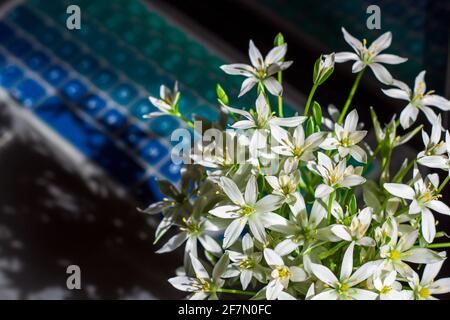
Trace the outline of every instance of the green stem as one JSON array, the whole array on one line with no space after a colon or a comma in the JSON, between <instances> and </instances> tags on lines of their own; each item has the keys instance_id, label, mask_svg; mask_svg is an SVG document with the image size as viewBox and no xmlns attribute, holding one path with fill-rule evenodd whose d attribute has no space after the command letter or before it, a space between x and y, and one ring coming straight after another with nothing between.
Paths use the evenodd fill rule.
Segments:
<instances>
[{"instance_id":1,"label":"green stem","mask_svg":"<svg viewBox=\"0 0 450 320\"><path fill-rule=\"evenodd\" d=\"M440 193L442 190L446 185L448 183L450 179L450 175L447 175L447 176L440 186L439 187L437 191L437 193Z\"/></svg>"},{"instance_id":2,"label":"green stem","mask_svg":"<svg viewBox=\"0 0 450 320\"><path fill-rule=\"evenodd\" d=\"M217 292L224 293L236 294L245 295L253 296L257 293L256 292L250 291L245 291L233 289L219 288L215 291Z\"/></svg>"},{"instance_id":3,"label":"green stem","mask_svg":"<svg viewBox=\"0 0 450 320\"><path fill-rule=\"evenodd\" d=\"M411 161L410 162L398 175L394 180L393 182L398 183L402 181L404 177L410 170L414 165L416 163L416 159L415 159Z\"/></svg>"},{"instance_id":4,"label":"green stem","mask_svg":"<svg viewBox=\"0 0 450 320\"><path fill-rule=\"evenodd\" d=\"M350 105L352 101L357 89L361 79L363 75L366 68L363 68L358 74L353 85L345 104L341 114L338 120L338 124L341 124L343 121Z\"/></svg>"},{"instance_id":5,"label":"green stem","mask_svg":"<svg viewBox=\"0 0 450 320\"><path fill-rule=\"evenodd\" d=\"M424 246L414 246L411 248L428 248L432 249L441 248L445 248L450 247L450 242L445 242L447 243L439 243L431 244Z\"/></svg>"},{"instance_id":6,"label":"green stem","mask_svg":"<svg viewBox=\"0 0 450 320\"><path fill-rule=\"evenodd\" d=\"M194 128L194 123L179 113L176 116L187 124L190 128Z\"/></svg>"},{"instance_id":7,"label":"green stem","mask_svg":"<svg viewBox=\"0 0 450 320\"><path fill-rule=\"evenodd\" d=\"M307 102L305 108L304 112L304 116L308 116L309 108L311 104L313 97L318 86L317 84L314 84L309 94Z\"/></svg>"},{"instance_id":8,"label":"green stem","mask_svg":"<svg viewBox=\"0 0 450 320\"><path fill-rule=\"evenodd\" d=\"M280 117L284 117L283 112L283 104L282 95L278 96L278 116ZM282 86L282 73L280 70L278 73L278 81Z\"/></svg>"},{"instance_id":9,"label":"green stem","mask_svg":"<svg viewBox=\"0 0 450 320\"><path fill-rule=\"evenodd\" d=\"M331 223L331 212L334 195L334 192L332 192L329 197L327 209L328 213L327 218L328 225L332 224Z\"/></svg>"},{"instance_id":10,"label":"green stem","mask_svg":"<svg viewBox=\"0 0 450 320\"><path fill-rule=\"evenodd\" d=\"M319 257L322 260L332 255L338 251L341 248L347 244L347 242L343 241L342 241L335 246L328 250L320 254Z\"/></svg>"}]
</instances>

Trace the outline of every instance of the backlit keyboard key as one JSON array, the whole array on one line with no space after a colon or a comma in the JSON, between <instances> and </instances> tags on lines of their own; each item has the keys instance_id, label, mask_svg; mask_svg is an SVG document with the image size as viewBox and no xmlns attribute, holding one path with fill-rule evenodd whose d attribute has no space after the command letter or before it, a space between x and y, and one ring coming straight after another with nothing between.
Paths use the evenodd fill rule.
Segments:
<instances>
[{"instance_id":1,"label":"backlit keyboard key","mask_svg":"<svg viewBox=\"0 0 450 320\"><path fill-rule=\"evenodd\" d=\"M112 93L112 97L115 101L121 105L126 105L130 103L136 96L137 94L137 90L128 84L124 83L122 83L115 88Z\"/></svg>"},{"instance_id":2,"label":"backlit keyboard key","mask_svg":"<svg viewBox=\"0 0 450 320\"><path fill-rule=\"evenodd\" d=\"M0 72L0 85L1 85L6 88L10 88L11 87L18 81L23 77L23 73L21 69L15 65L11 64L3 68Z\"/></svg>"},{"instance_id":3,"label":"backlit keyboard key","mask_svg":"<svg viewBox=\"0 0 450 320\"><path fill-rule=\"evenodd\" d=\"M137 102L131 107L130 112L137 118L141 120L144 120L143 116L148 114L151 112L157 111L157 110L150 102L148 98L143 98Z\"/></svg>"},{"instance_id":4,"label":"backlit keyboard key","mask_svg":"<svg viewBox=\"0 0 450 320\"><path fill-rule=\"evenodd\" d=\"M81 105L85 111L86 112L92 115L96 115L101 110L106 107L106 103L105 100L94 94L91 94L87 96L82 100Z\"/></svg>"},{"instance_id":5,"label":"backlit keyboard key","mask_svg":"<svg viewBox=\"0 0 450 320\"><path fill-rule=\"evenodd\" d=\"M112 109L108 111L101 117L101 120L102 124L112 131L117 131L124 127L126 125L127 121L126 116L122 113L115 109Z\"/></svg>"},{"instance_id":6,"label":"backlit keyboard key","mask_svg":"<svg viewBox=\"0 0 450 320\"><path fill-rule=\"evenodd\" d=\"M142 149L140 153L142 158L146 160L148 163L153 165L157 163L165 157L168 153L167 147L160 143L160 142L156 140L152 140L146 144Z\"/></svg>"},{"instance_id":7,"label":"backlit keyboard key","mask_svg":"<svg viewBox=\"0 0 450 320\"><path fill-rule=\"evenodd\" d=\"M31 55L26 58L26 63L28 67L35 71L38 71L44 67L49 63L49 57L45 54L39 51L35 51L31 53Z\"/></svg>"},{"instance_id":8,"label":"backlit keyboard key","mask_svg":"<svg viewBox=\"0 0 450 320\"><path fill-rule=\"evenodd\" d=\"M169 161L164 164L160 169L162 174L167 177L170 181L175 182L179 181L181 177L181 165L174 164L171 159Z\"/></svg>"},{"instance_id":9,"label":"backlit keyboard key","mask_svg":"<svg viewBox=\"0 0 450 320\"><path fill-rule=\"evenodd\" d=\"M135 148L139 146L147 138L148 134L142 129L136 125L130 125L125 129L121 135L122 138L129 147Z\"/></svg>"},{"instance_id":10,"label":"backlit keyboard key","mask_svg":"<svg viewBox=\"0 0 450 320\"><path fill-rule=\"evenodd\" d=\"M99 65L99 62L93 57L89 55L82 55L75 63L74 65L75 69L83 75L85 76L95 72Z\"/></svg>"},{"instance_id":11,"label":"backlit keyboard key","mask_svg":"<svg viewBox=\"0 0 450 320\"><path fill-rule=\"evenodd\" d=\"M80 54L80 50L79 46L71 42L66 41L62 43L62 45L57 48L55 53L63 60L66 61L72 61L77 58Z\"/></svg>"},{"instance_id":12,"label":"backlit keyboard key","mask_svg":"<svg viewBox=\"0 0 450 320\"><path fill-rule=\"evenodd\" d=\"M65 84L62 89L64 94L69 100L73 101L77 101L81 99L85 94L87 90L86 86L78 80L74 79Z\"/></svg>"},{"instance_id":13,"label":"backlit keyboard key","mask_svg":"<svg viewBox=\"0 0 450 320\"><path fill-rule=\"evenodd\" d=\"M17 85L12 91L12 95L24 105L25 107L30 108L35 107L37 103L45 96L45 89L41 86L34 80L30 79L27 79Z\"/></svg>"},{"instance_id":14,"label":"backlit keyboard key","mask_svg":"<svg viewBox=\"0 0 450 320\"><path fill-rule=\"evenodd\" d=\"M160 116L157 118L152 120L152 122L150 126L150 129L157 134L165 137L170 136L175 129L179 127L179 124L177 120L172 116Z\"/></svg>"},{"instance_id":15,"label":"backlit keyboard key","mask_svg":"<svg viewBox=\"0 0 450 320\"><path fill-rule=\"evenodd\" d=\"M68 73L67 71L60 66L56 65L54 65L46 69L43 73L43 77L46 81L55 86L57 86L67 77Z\"/></svg>"},{"instance_id":16,"label":"backlit keyboard key","mask_svg":"<svg viewBox=\"0 0 450 320\"><path fill-rule=\"evenodd\" d=\"M116 74L109 70L105 69L102 69L99 71L93 76L92 81L96 86L103 90L107 90L113 86L117 81L118 78Z\"/></svg>"}]
</instances>

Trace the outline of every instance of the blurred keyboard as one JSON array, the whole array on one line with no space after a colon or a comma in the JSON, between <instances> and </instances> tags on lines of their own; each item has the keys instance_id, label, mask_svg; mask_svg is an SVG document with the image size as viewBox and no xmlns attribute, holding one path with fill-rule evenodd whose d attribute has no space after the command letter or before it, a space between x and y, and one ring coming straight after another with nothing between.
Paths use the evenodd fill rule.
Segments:
<instances>
[{"instance_id":1,"label":"blurred keyboard","mask_svg":"<svg viewBox=\"0 0 450 320\"><path fill-rule=\"evenodd\" d=\"M225 62L199 43L171 24L162 16L140 1L130 0L63 1L31 0L18 3L5 13L0 23L0 85L10 93L16 100L85 155L96 162L112 176L131 191L139 200L146 202L159 195L154 181L157 176L177 183L180 177L180 167L172 163L170 157L170 134L182 124L175 118L166 116L151 120L141 119L143 115L155 110L148 100L148 95L158 96L160 83L172 87L176 78L180 81L183 98L180 108L185 115L190 116L195 113L211 120L218 118L214 85L225 80L224 75L218 67ZM81 7L81 29L69 31L66 27L66 7L72 3ZM235 82L237 87L230 90L236 94L240 84Z\"/></svg>"},{"instance_id":2,"label":"blurred keyboard","mask_svg":"<svg viewBox=\"0 0 450 320\"><path fill-rule=\"evenodd\" d=\"M170 135L176 129L184 125L173 117L165 116L150 120L142 119L143 115L156 110L147 99L149 95L158 96L161 83L172 88L175 80L179 80L182 96L180 110L187 118L195 114L210 120L218 119L215 85L220 82L231 96L237 96L243 78L226 76L219 68L226 61L190 36L146 3L136 0L74 0L66 1L30 0L19 2L11 7L0 22L0 85L10 93L23 107L27 108L44 123L73 145L83 154L97 163L108 173L133 193L137 199L144 202L160 197L154 178L167 179L175 183L180 179L180 167L172 162L170 156ZM74 4L81 8L81 30L70 30L66 29L67 7ZM249 107L255 96L249 95L232 104ZM291 107L286 114L294 113Z\"/></svg>"}]
</instances>

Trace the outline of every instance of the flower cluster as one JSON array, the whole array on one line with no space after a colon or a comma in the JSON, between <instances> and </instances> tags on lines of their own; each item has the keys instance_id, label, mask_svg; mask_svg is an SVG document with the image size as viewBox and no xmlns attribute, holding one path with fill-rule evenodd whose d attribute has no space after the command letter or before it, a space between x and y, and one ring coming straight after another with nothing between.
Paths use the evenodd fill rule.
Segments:
<instances>
[{"instance_id":1,"label":"flower cluster","mask_svg":"<svg viewBox=\"0 0 450 320\"><path fill-rule=\"evenodd\" d=\"M217 87L218 99L225 121L215 125L225 137L231 137L232 144L224 144L222 139L201 146L201 150L209 150L207 157L191 154L195 164L184 167L179 187L159 180L161 191L167 197L141 211L150 214L163 213L163 218L157 229L155 242L160 241L168 232L173 234L157 252L168 252L184 246L184 264L169 281L177 289L188 292L191 299L215 299L224 293L260 299L435 299L434 295L450 292L450 278L435 279L446 257L445 251L438 251L449 243L432 243L446 234L436 229L437 214L450 215L450 209L440 198L450 176L440 183L438 171L421 176L432 168L450 171L450 133L446 131L444 141L441 116L434 113L430 106L446 111L450 109L450 102L426 89L423 72L419 73L413 90L393 77L383 64L398 64L407 60L391 54L382 54L391 44L392 36L390 32L384 34L367 47L367 41L359 41L343 29L344 38L355 51L322 55L315 64L312 89L304 108L304 114L283 118L282 73L293 63L284 61L288 46L281 35L277 36L274 47L264 58L251 40L249 52L251 64L233 64L220 67L228 74L245 77L240 96L256 88L257 96L254 107L244 110L230 106L230 100L222 87ZM408 101L399 118L395 116L384 126L380 124L374 110L370 109L377 145L373 149L364 140L367 134L359 120L358 111L349 109L362 75L368 67L381 83L393 87L382 89L387 96ZM340 112L332 106L328 110L329 117L325 117L318 102L313 99L314 93L333 74L334 64L354 60L352 71L358 74L348 98ZM391 176L391 160L396 148L421 133L424 146L415 159L406 159L396 174ZM150 115L169 114L182 118L177 107L181 95L176 86L173 92L162 86L161 99L149 98L161 112ZM420 110L433 125L430 134L421 126L408 129L417 119ZM368 175L374 162L380 162L380 172ZM272 111L272 95L276 97L278 112ZM230 133L229 128L238 130Z\"/></svg>"}]
</instances>

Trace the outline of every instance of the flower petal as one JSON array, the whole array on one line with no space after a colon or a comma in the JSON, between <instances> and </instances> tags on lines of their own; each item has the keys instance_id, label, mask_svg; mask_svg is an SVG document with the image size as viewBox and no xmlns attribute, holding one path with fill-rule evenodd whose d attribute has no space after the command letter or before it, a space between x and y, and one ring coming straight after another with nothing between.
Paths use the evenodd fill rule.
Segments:
<instances>
[{"instance_id":1,"label":"flower petal","mask_svg":"<svg viewBox=\"0 0 450 320\"><path fill-rule=\"evenodd\" d=\"M359 59L358 55L352 52L340 52L335 54L335 62L338 63L343 63L349 61L355 61L359 60Z\"/></svg>"},{"instance_id":2,"label":"flower petal","mask_svg":"<svg viewBox=\"0 0 450 320\"><path fill-rule=\"evenodd\" d=\"M221 187L230 199L230 200L236 204L241 206L245 204L244 198L242 194L234 181L227 177L221 177L220 180Z\"/></svg>"},{"instance_id":3,"label":"flower petal","mask_svg":"<svg viewBox=\"0 0 450 320\"><path fill-rule=\"evenodd\" d=\"M393 77L385 67L378 63L372 63L368 65L372 70L375 76L380 82L384 84L388 84L388 85L393 83Z\"/></svg>"},{"instance_id":4,"label":"flower petal","mask_svg":"<svg viewBox=\"0 0 450 320\"><path fill-rule=\"evenodd\" d=\"M160 253L159 254L173 251L179 247L186 241L188 237L187 233L183 232L182 232L178 234L169 239L167 243L165 243L163 247L156 251L156 253Z\"/></svg>"},{"instance_id":5,"label":"flower petal","mask_svg":"<svg viewBox=\"0 0 450 320\"><path fill-rule=\"evenodd\" d=\"M223 248L227 248L233 244L238 238L241 234L243 230L247 223L247 218L240 218L233 220L227 228L224 233Z\"/></svg>"},{"instance_id":6,"label":"flower petal","mask_svg":"<svg viewBox=\"0 0 450 320\"><path fill-rule=\"evenodd\" d=\"M283 266L284 266L284 263L282 259L279 254L278 254L273 250L269 248L265 248L264 251L264 257L268 265L272 267Z\"/></svg>"},{"instance_id":7,"label":"flower petal","mask_svg":"<svg viewBox=\"0 0 450 320\"><path fill-rule=\"evenodd\" d=\"M414 198L415 194L414 189L407 185L396 183L385 183L383 186L388 192L397 197L410 200Z\"/></svg>"},{"instance_id":8,"label":"flower petal","mask_svg":"<svg viewBox=\"0 0 450 320\"><path fill-rule=\"evenodd\" d=\"M283 92L283 89L280 83L273 77L268 77L270 78L267 78L263 81L264 85L271 94L275 96L281 96Z\"/></svg>"}]
</instances>

